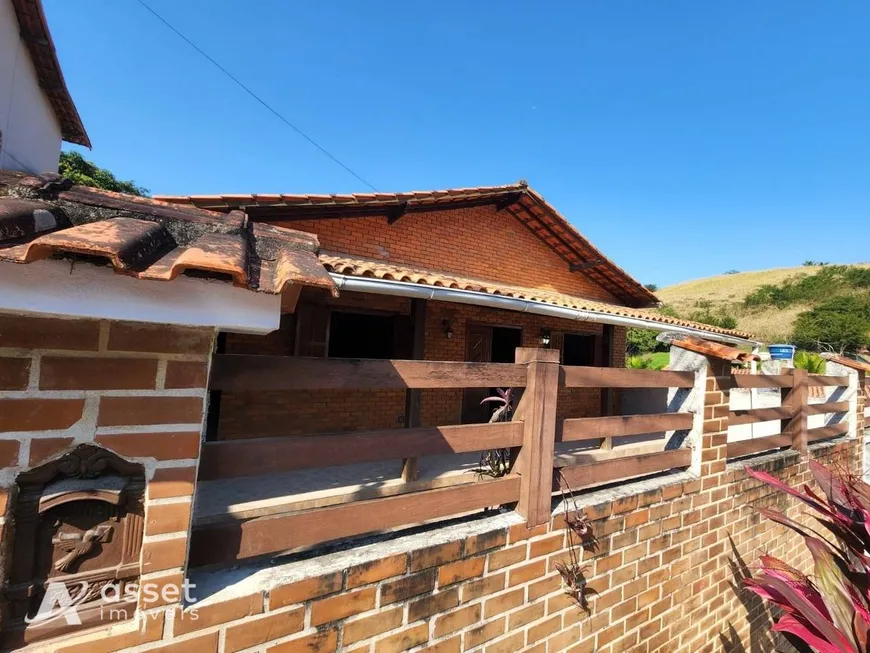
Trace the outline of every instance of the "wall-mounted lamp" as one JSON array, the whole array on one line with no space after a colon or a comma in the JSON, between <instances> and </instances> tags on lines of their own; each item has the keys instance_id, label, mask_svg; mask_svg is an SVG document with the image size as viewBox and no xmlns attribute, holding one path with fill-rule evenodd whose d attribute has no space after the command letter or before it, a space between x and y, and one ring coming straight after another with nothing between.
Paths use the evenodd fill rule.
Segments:
<instances>
[{"instance_id":1,"label":"wall-mounted lamp","mask_svg":"<svg viewBox=\"0 0 870 653\"><path fill-rule=\"evenodd\" d=\"M551 337L551 333L549 329L543 328L540 331L540 338L542 346L547 347L550 345Z\"/></svg>"},{"instance_id":2,"label":"wall-mounted lamp","mask_svg":"<svg viewBox=\"0 0 870 653\"><path fill-rule=\"evenodd\" d=\"M444 334L447 339L452 339L453 335L453 331L451 321L445 318L442 322L442 326Z\"/></svg>"}]
</instances>

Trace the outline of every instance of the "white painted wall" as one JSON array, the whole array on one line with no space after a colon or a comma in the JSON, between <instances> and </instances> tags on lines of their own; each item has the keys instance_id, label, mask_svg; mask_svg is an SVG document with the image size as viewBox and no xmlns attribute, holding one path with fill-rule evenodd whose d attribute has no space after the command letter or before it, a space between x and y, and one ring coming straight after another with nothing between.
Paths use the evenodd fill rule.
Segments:
<instances>
[{"instance_id":1,"label":"white painted wall","mask_svg":"<svg viewBox=\"0 0 870 653\"><path fill-rule=\"evenodd\" d=\"M282 297L234 287L229 283L181 276L172 281L140 280L116 273L110 267L59 260L45 260L28 264L0 263L0 312L45 316L104 319L185 326L211 327L222 331L258 334L267 334L279 328Z\"/></svg>"},{"instance_id":2,"label":"white painted wall","mask_svg":"<svg viewBox=\"0 0 870 653\"><path fill-rule=\"evenodd\" d=\"M35 70L26 46L20 38L20 30L11 0L0 0L0 131L2 135L0 146L0 168L37 172L56 172L61 146L61 130L48 99L39 87Z\"/></svg>"}]
</instances>

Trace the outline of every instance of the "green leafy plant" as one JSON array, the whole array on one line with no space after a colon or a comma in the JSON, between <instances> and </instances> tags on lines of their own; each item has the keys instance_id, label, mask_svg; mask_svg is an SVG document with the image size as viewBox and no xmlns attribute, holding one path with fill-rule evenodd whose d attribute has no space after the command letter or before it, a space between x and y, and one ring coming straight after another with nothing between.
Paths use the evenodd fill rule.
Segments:
<instances>
[{"instance_id":1,"label":"green leafy plant","mask_svg":"<svg viewBox=\"0 0 870 653\"><path fill-rule=\"evenodd\" d=\"M633 328L628 328L626 335L626 350L629 355L637 355L650 353L660 350L664 350L667 346L657 341L658 332L647 329Z\"/></svg>"},{"instance_id":2,"label":"green leafy plant","mask_svg":"<svg viewBox=\"0 0 870 653\"><path fill-rule=\"evenodd\" d=\"M762 555L759 560L760 567L757 575L744 581L746 587L784 612L772 629L798 639L819 653L868 653L870 640L870 527L870 487L851 473L836 474L814 461L809 461L809 467L824 496L820 496L805 484L802 489L791 488L766 472L745 469L748 475L796 498L813 510L815 519L827 533L827 538L814 528L797 523L779 511L765 508L758 509L763 516L787 527L802 536L814 563L812 578L773 556Z\"/></svg>"},{"instance_id":3,"label":"green leafy plant","mask_svg":"<svg viewBox=\"0 0 870 653\"><path fill-rule=\"evenodd\" d=\"M85 158L79 152L61 152L59 163L59 174L72 180L74 184L99 188L112 191L142 196L150 196L149 189L137 185L131 181L118 180L113 173L106 169L100 167Z\"/></svg>"},{"instance_id":4,"label":"green leafy plant","mask_svg":"<svg viewBox=\"0 0 870 653\"><path fill-rule=\"evenodd\" d=\"M799 350L795 353L794 360L794 364L795 368L805 370L809 373L814 374L824 374L826 370L826 360L817 354L803 350Z\"/></svg>"},{"instance_id":5,"label":"green leafy plant","mask_svg":"<svg viewBox=\"0 0 870 653\"><path fill-rule=\"evenodd\" d=\"M667 366L669 358L667 354L661 353L630 356L626 359L626 367L630 369L640 369L659 370L663 369Z\"/></svg>"}]
</instances>

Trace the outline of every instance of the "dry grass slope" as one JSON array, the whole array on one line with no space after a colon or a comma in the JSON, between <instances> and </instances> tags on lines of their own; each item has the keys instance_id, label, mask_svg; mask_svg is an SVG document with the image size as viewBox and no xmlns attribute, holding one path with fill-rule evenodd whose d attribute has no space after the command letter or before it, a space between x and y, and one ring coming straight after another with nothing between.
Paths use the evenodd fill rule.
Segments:
<instances>
[{"instance_id":1,"label":"dry grass slope","mask_svg":"<svg viewBox=\"0 0 870 653\"><path fill-rule=\"evenodd\" d=\"M767 284L780 284L788 278L800 274L810 274L820 270L817 266L791 267L723 275L684 282L661 289L655 294L666 304L674 308L683 317L696 310L698 301L712 301L714 311L720 307L726 307L729 314L737 319L738 329L752 333L767 343L785 339L791 332L794 321L798 314L811 306L793 306L786 309L767 308L750 310L743 307L743 299L758 287ZM870 267L870 263L857 264L862 267Z\"/></svg>"}]
</instances>

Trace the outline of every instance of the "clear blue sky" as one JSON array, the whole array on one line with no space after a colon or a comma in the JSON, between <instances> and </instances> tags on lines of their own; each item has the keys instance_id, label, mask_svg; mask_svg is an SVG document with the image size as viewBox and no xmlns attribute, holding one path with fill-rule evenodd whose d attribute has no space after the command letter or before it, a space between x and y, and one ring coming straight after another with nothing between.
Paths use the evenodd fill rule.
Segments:
<instances>
[{"instance_id":1,"label":"clear blue sky","mask_svg":"<svg viewBox=\"0 0 870 653\"><path fill-rule=\"evenodd\" d=\"M217 0L148 0L156 10L287 117L382 191L502 184L525 178L605 252L643 282L667 283L725 272L800 264L805 259L850 262L870 260L870 3L861 1L769 0L762 2L664 1L472 2ZM67 81L94 144L90 159L161 194L366 191L364 186L287 128L132 0L44 0Z\"/></svg>"}]
</instances>

